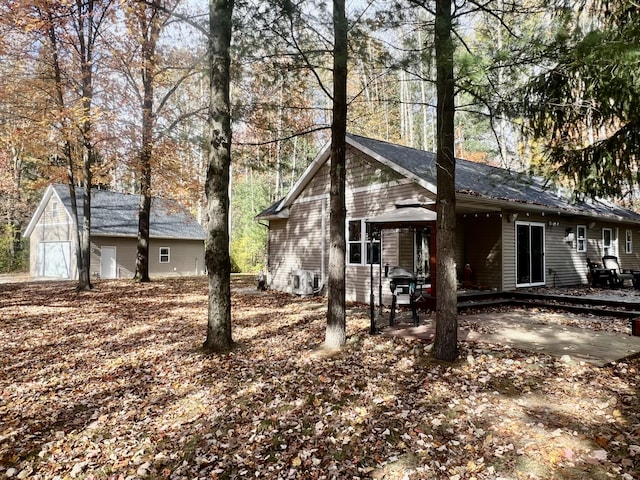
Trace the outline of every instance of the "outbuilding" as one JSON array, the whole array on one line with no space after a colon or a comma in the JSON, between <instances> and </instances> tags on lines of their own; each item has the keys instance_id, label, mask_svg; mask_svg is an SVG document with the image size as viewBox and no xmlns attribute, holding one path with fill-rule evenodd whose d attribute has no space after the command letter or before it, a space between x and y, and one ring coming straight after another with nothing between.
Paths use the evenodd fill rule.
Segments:
<instances>
[{"instance_id":1,"label":"outbuilding","mask_svg":"<svg viewBox=\"0 0 640 480\"><path fill-rule=\"evenodd\" d=\"M91 275L95 278L132 278L135 272L137 244L139 196L103 190L94 189L91 198ZM30 273L33 278L76 279L78 275L73 238L73 221L70 192L68 185L54 184L47 188L24 233L30 240ZM153 197L151 205L149 257L149 276L196 275L203 274L205 270L204 257L204 247L205 233L202 227L186 209L176 201ZM83 188L77 188L76 193L79 212L79 228L82 228Z\"/></svg>"}]
</instances>

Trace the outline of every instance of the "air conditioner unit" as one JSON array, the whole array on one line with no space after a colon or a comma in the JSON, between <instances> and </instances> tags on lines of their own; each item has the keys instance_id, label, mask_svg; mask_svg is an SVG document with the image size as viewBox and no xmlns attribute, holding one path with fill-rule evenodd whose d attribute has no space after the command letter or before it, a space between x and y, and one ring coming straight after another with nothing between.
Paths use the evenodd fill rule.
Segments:
<instances>
[{"instance_id":1,"label":"air conditioner unit","mask_svg":"<svg viewBox=\"0 0 640 480\"><path fill-rule=\"evenodd\" d=\"M312 295L314 291L314 282L315 276L313 271L303 270L293 270L291 273L291 279L292 293L300 295Z\"/></svg>"}]
</instances>

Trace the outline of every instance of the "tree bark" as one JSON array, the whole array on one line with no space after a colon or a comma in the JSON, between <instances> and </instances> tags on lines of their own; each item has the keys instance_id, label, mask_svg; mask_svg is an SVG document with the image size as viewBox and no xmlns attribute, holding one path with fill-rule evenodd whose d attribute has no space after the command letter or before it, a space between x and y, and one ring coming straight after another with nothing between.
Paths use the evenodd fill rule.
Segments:
<instances>
[{"instance_id":1,"label":"tree bark","mask_svg":"<svg viewBox=\"0 0 640 480\"><path fill-rule=\"evenodd\" d=\"M93 55L97 32L97 25L94 17L95 13L95 2L91 0L76 0L76 27L78 38L78 52L80 57L81 81L81 107L82 115L80 123L80 131L82 139L83 159L83 187L84 191L83 204L83 226L80 246L81 254L81 264L78 269L79 274L77 290L88 290L92 288L90 273L91 245L91 206L92 184L92 169L95 159L95 154L93 142L93 129L92 116L94 59Z\"/></svg>"},{"instance_id":2,"label":"tree bark","mask_svg":"<svg viewBox=\"0 0 640 480\"><path fill-rule=\"evenodd\" d=\"M155 9L148 20L144 9L140 14L140 27L143 38L141 47L142 57L142 67L141 72L143 88L142 117L142 133L140 159L140 200L138 216L138 236L136 260L136 268L134 280L138 282L149 282L149 243L150 231L151 187L152 168L151 163L153 152L153 134L155 121L154 110L154 82L156 66L155 61L156 49L160 28L156 7L149 5L145 8Z\"/></svg>"},{"instance_id":3,"label":"tree bark","mask_svg":"<svg viewBox=\"0 0 640 480\"><path fill-rule=\"evenodd\" d=\"M231 266L229 250L229 199L228 190L230 178L231 148L231 129L229 87L230 81L230 48L232 33L232 24L233 0L209 0L210 13L209 52L210 79L209 124L210 143L208 155L208 165L206 179L206 192L208 204L208 220L205 259L208 271L209 289L207 337L203 346L206 350L218 352L227 351L232 347L230 281Z\"/></svg>"},{"instance_id":4,"label":"tree bark","mask_svg":"<svg viewBox=\"0 0 640 480\"><path fill-rule=\"evenodd\" d=\"M437 72L437 172L437 266L436 277L438 289L436 303L436 330L432 354L435 358L446 361L453 361L458 357L457 334L457 289L455 255L455 231L456 227L455 194L454 117L455 113L453 59L454 47L451 35L452 29L452 19L451 0L436 0L435 35L436 66Z\"/></svg>"},{"instance_id":5,"label":"tree bark","mask_svg":"<svg viewBox=\"0 0 640 480\"><path fill-rule=\"evenodd\" d=\"M347 35L348 29L344 0L333 0L334 42L333 93L333 111L330 162L330 243L328 277L328 304L325 346L329 348L340 348L346 343L345 255L346 249L345 229L346 207L345 209L346 147L347 94Z\"/></svg>"},{"instance_id":6,"label":"tree bark","mask_svg":"<svg viewBox=\"0 0 640 480\"><path fill-rule=\"evenodd\" d=\"M64 139L62 147L62 154L65 159L67 164L68 182L72 214L72 229L71 238L76 260L76 270L80 271L82 263L81 236L80 236L77 198L75 180L75 167L72 155L72 146L69 137L69 121L65 111L66 107L64 97L59 51L59 45L52 12L49 10L46 15L47 25L47 33L50 44L51 50L57 105L60 114L61 132Z\"/></svg>"}]
</instances>

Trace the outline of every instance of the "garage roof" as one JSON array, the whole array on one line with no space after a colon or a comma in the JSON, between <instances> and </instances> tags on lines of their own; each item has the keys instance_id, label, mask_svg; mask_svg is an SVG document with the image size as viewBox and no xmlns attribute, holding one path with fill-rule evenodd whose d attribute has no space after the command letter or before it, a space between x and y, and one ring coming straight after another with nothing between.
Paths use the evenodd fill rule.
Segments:
<instances>
[{"instance_id":1,"label":"garage roof","mask_svg":"<svg viewBox=\"0 0 640 480\"><path fill-rule=\"evenodd\" d=\"M91 196L91 236L102 236L137 237L138 229L138 212L140 196L110 191L94 189ZM161 198L152 198L150 224L150 238L204 240L206 237L203 228L189 212L182 205L175 201ZM25 231L24 236L28 238L52 195L56 196L64 206L67 212L71 217L71 201L68 185L55 184L48 187L39 206ZM84 192L82 188L76 188L76 193L78 205L79 222L80 226L84 219L82 208Z\"/></svg>"}]
</instances>

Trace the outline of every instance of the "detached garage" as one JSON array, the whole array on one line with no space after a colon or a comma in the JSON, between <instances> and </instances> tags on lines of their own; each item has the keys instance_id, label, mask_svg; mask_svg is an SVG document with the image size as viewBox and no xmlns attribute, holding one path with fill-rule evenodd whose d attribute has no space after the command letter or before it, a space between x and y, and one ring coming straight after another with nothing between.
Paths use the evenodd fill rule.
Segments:
<instances>
[{"instance_id":1,"label":"detached garage","mask_svg":"<svg viewBox=\"0 0 640 480\"><path fill-rule=\"evenodd\" d=\"M91 275L95 278L133 278L136 263L139 196L101 190L93 190L91 210ZM68 185L51 185L47 189L24 234L30 241L30 274L34 277L57 279L77 279L76 258L72 233L73 227L69 189ZM153 198L151 206L149 260L149 272L151 276L186 275L204 274L204 248L205 232L193 216L179 203L167 199ZM77 189L77 203L80 210L83 203L83 189ZM80 225L84 222L80 212Z\"/></svg>"},{"instance_id":2,"label":"detached garage","mask_svg":"<svg viewBox=\"0 0 640 480\"><path fill-rule=\"evenodd\" d=\"M45 242L38 243L38 250L37 255L40 260L38 264L38 276L45 277L52 277L66 279L70 278L70 269L71 249L70 242Z\"/></svg>"}]
</instances>

